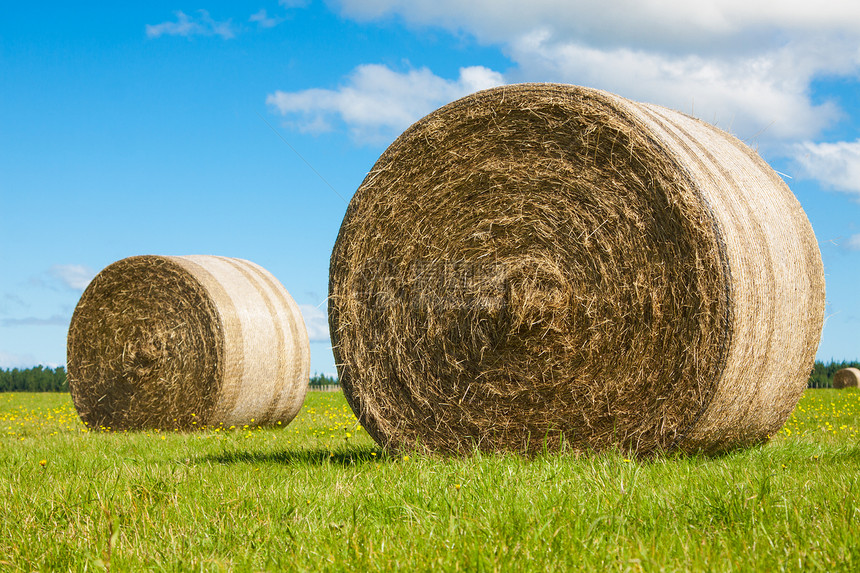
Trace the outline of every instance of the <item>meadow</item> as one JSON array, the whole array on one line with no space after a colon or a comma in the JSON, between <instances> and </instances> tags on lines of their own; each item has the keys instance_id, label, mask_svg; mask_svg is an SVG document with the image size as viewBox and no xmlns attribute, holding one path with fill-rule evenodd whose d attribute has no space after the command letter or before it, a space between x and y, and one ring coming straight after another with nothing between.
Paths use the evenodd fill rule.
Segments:
<instances>
[{"instance_id":1,"label":"meadow","mask_svg":"<svg viewBox=\"0 0 860 573\"><path fill-rule=\"evenodd\" d=\"M809 389L785 427L766 445L717 457L672 456L642 461L614 452L595 455L548 453L533 457L477 454L463 458L384 454L360 427L340 393L311 392L299 416L287 427L206 429L193 433L167 432L116 433L89 430L80 423L67 393L0 394L0 570L144 571L533 571L560 570L663 571L860 571L860 391Z\"/></svg>"}]
</instances>

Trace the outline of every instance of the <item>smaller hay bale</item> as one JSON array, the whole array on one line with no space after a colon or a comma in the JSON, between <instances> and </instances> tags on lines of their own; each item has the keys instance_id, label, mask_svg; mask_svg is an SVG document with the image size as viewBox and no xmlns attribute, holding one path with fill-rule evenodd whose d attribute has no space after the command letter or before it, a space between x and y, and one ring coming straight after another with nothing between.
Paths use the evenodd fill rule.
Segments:
<instances>
[{"instance_id":1,"label":"smaller hay bale","mask_svg":"<svg viewBox=\"0 0 860 573\"><path fill-rule=\"evenodd\" d=\"M92 428L131 429L196 429L204 426L287 423L299 412L307 391L310 363L309 339L299 308L284 287L266 269L246 260L214 256L146 256L130 257L109 265L95 277L83 294L72 316L67 343L67 362L70 392L81 419Z\"/></svg>"},{"instance_id":2,"label":"smaller hay bale","mask_svg":"<svg viewBox=\"0 0 860 573\"><path fill-rule=\"evenodd\" d=\"M836 372L833 379L833 389L841 389L849 387L856 387L860 386L860 371L856 368L845 368Z\"/></svg>"}]
</instances>

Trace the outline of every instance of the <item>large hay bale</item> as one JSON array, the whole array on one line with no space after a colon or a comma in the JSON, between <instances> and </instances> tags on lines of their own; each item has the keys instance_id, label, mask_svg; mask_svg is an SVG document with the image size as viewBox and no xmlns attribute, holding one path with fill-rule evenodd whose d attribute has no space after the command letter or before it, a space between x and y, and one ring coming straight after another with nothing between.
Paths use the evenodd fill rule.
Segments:
<instances>
[{"instance_id":1,"label":"large hay bale","mask_svg":"<svg viewBox=\"0 0 860 573\"><path fill-rule=\"evenodd\" d=\"M605 92L567 85L527 84L482 91L438 109L409 128L383 153L350 202L331 257L329 318L336 361L346 397L365 428L384 447L438 451L533 451L566 443L580 449L623 448L644 453L657 450L716 451L763 441L781 427L804 391L823 323L824 289L822 262L810 224L793 194L761 158L735 138L703 122L659 106L633 102Z\"/></svg>"},{"instance_id":2,"label":"large hay bale","mask_svg":"<svg viewBox=\"0 0 860 573\"><path fill-rule=\"evenodd\" d=\"M109 427L113 429L173 428L190 429L203 426L286 423L293 419L302 405L308 388L310 351L307 333L298 306L282 285L264 268L245 260L213 256L135 256L113 263L101 271L85 290L73 314L67 342L67 361L70 392L81 418L92 427Z\"/></svg>"},{"instance_id":3,"label":"large hay bale","mask_svg":"<svg viewBox=\"0 0 860 573\"><path fill-rule=\"evenodd\" d=\"M841 369L835 373L833 380L833 389L841 389L849 387L856 387L860 386L860 370L853 368L847 368Z\"/></svg>"}]
</instances>

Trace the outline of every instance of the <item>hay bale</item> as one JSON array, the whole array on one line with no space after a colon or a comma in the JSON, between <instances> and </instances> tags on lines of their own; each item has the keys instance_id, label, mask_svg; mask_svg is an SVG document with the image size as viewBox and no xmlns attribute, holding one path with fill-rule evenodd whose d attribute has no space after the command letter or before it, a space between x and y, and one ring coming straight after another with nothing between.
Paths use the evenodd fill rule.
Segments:
<instances>
[{"instance_id":1,"label":"hay bale","mask_svg":"<svg viewBox=\"0 0 860 573\"><path fill-rule=\"evenodd\" d=\"M832 387L835 389L841 389L849 387L856 387L860 386L860 370L853 368L847 368L841 369L835 373Z\"/></svg>"},{"instance_id":2,"label":"hay bale","mask_svg":"<svg viewBox=\"0 0 860 573\"><path fill-rule=\"evenodd\" d=\"M586 88L552 84L525 84L482 91L440 108L410 127L385 151L357 191L348 208L331 257L329 319L340 380L349 403L368 432L384 447L450 452L487 451L532 451L567 443L580 450L619 447L643 453L657 450L716 451L763 441L781 427L804 391L822 328L824 303L823 265L810 224L793 194L764 161L738 140L709 125L675 111Z\"/></svg>"},{"instance_id":3,"label":"hay bale","mask_svg":"<svg viewBox=\"0 0 860 573\"><path fill-rule=\"evenodd\" d=\"M73 314L67 342L67 361L70 391L79 415L90 427L188 429L204 426L286 423L293 419L303 403L309 380L309 340L298 306L280 283L266 270L246 260L213 256L135 256L113 263L101 271L85 290Z\"/></svg>"}]
</instances>

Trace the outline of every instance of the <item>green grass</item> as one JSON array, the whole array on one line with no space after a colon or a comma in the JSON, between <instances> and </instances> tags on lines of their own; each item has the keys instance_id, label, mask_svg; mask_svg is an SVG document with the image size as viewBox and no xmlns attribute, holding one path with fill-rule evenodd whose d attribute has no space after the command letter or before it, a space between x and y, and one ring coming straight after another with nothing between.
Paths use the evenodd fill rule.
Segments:
<instances>
[{"instance_id":1,"label":"green grass","mask_svg":"<svg viewBox=\"0 0 860 573\"><path fill-rule=\"evenodd\" d=\"M419 456L387 457L360 428L339 393L311 393L299 417L286 428L207 430L196 433L89 433L79 422L67 394L0 394L0 570L229 571L389 571L393 570L500 571L591 570L632 571L860 571L860 392L810 389L784 429L767 445L715 458L679 457L640 462L614 452L591 457L557 453L529 459L517 456L477 455L459 460Z\"/></svg>"}]
</instances>

